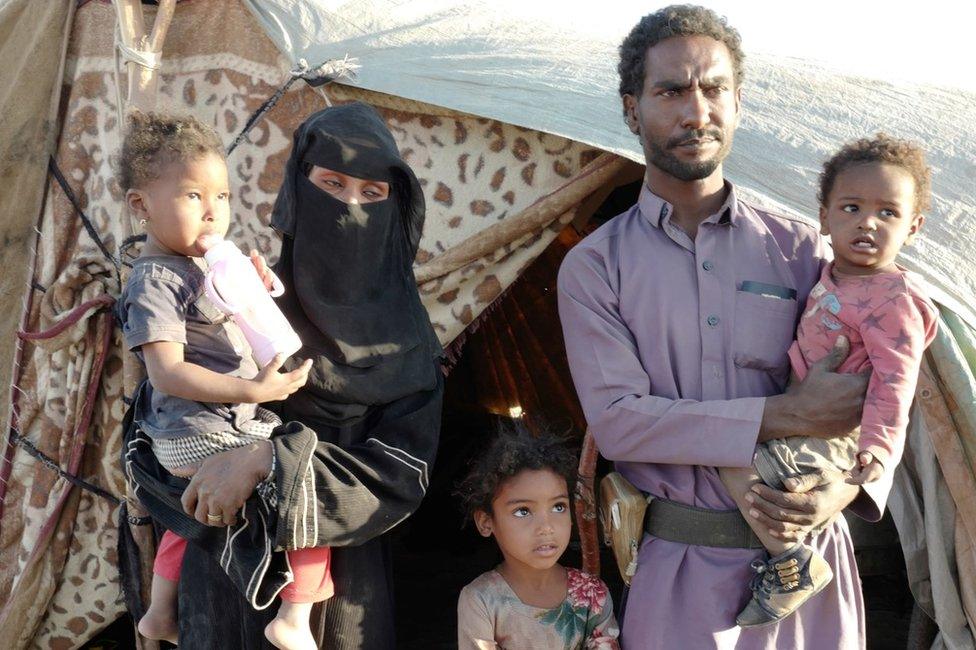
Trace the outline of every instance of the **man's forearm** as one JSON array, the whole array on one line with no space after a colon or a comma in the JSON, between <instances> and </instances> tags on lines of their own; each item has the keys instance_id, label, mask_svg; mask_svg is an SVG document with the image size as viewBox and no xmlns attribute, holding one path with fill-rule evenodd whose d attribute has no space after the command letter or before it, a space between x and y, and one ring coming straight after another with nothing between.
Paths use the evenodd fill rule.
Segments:
<instances>
[{"instance_id":1,"label":"man's forearm","mask_svg":"<svg viewBox=\"0 0 976 650\"><path fill-rule=\"evenodd\" d=\"M798 412L796 401L790 394L768 396L766 399L758 436L756 442L764 442L769 440L801 435L808 435L809 426L802 414Z\"/></svg>"}]
</instances>

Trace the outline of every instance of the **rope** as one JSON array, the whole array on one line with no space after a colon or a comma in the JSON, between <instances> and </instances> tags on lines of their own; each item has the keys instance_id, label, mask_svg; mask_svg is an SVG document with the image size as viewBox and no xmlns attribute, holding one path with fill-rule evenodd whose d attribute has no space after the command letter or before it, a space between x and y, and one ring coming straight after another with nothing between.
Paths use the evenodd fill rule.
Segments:
<instances>
[{"instance_id":1,"label":"rope","mask_svg":"<svg viewBox=\"0 0 976 650\"><path fill-rule=\"evenodd\" d=\"M18 331L17 335L21 340L30 341L45 340L53 338L78 323L88 311L110 307L115 303L115 299L106 293L76 307L55 325L47 330L39 332Z\"/></svg>"},{"instance_id":2,"label":"rope","mask_svg":"<svg viewBox=\"0 0 976 650\"><path fill-rule=\"evenodd\" d=\"M48 166L49 170L54 176L62 190L70 202L81 219L85 229L107 260L111 262L115 268L117 273L121 274L121 268L119 262L110 252L98 234L94 226L88 216L83 211L77 198L57 164L53 156L50 157Z\"/></svg>"},{"instance_id":3,"label":"rope","mask_svg":"<svg viewBox=\"0 0 976 650\"><path fill-rule=\"evenodd\" d=\"M119 38L116 42L116 46L123 60L127 63L132 62L151 70L156 70L160 68L161 64L161 52L156 52L145 50L137 50L129 47Z\"/></svg>"},{"instance_id":4,"label":"rope","mask_svg":"<svg viewBox=\"0 0 976 650\"><path fill-rule=\"evenodd\" d=\"M71 484L108 500L116 505L122 505L125 500L115 496L104 489L64 470L56 461L39 450L33 443L11 426L10 438L44 466L53 471ZM76 324L91 311L110 308L116 300L111 296L106 294L81 304L72 310L52 328L38 332L18 331L18 339L32 341L52 339ZM97 389L98 380L110 342L112 324L108 322L106 335L102 340L103 345L95 361L91 381L86 391L86 398L77 430L81 431L87 428L90 422L91 408ZM129 516L126 508L125 517L132 525L145 525L149 523L149 517L140 518Z\"/></svg>"},{"instance_id":5,"label":"rope","mask_svg":"<svg viewBox=\"0 0 976 650\"><path fill-rule=\"evenodd\" d=\"M12 440L40 462L44 466L51 470L73 485L97 495L109 501L115 505L120 506L126 503L125 499L117 497L99 486L71 474L63 469L51 458L42 452L25 437L12 429L10 435ZM151 517L136 517L126 514L126 518L131 525L147 525L151 522Z\"/></svg>"},{"instance_id":6,"label":"rope","mask_svg":"<svg viewBox=\"0 0 976 650\"><path fill-rule=\"evenodd\" d=\"M245 138L249 132L264 115L274 107L295 81L302 78L308 70L308 66L304 59L302 59L299 66L291 71L288 80L269 98L263 102L259 108L249 117L242 130L227 149L228 157L234 150Z\"/></svg>"},{"instance_id":7,"label":"rope","mask_svg":"<svg viewBox=\"0 0 976 650\"><path fill-rule=\"evenodd\" d=\"M360 67L355 58L350 59L347 54L343 59L330 59L312 69L304 58L298 60L296 67L290 71L288 80L249 117L242 130L227 149L228 156L243 141L248 133L264 115L274 107L295 81L302 79L317 91L321 91L321 86L329 84L338 79L344 78L353 79L356 75L356 70ZM328 96L321 92L327 104L332 106Z\"/></svg>"},{"instance_id":8,"label":"rope","mask_svg":"<svg viewBox=\"0 0 976 650\"><path fill-rule=\"evenodd\" d=\"M114 37L113 60L115 71L116 108L119 125L125 125L124 112L125 103L122 98L121 77L122 59L127 63L131 62L149 70L157 70L161 67L162 53L145 50L140 50L130 47L124 43L121 33L121 17L115 22Z\"/></svg>"}]
</instances>

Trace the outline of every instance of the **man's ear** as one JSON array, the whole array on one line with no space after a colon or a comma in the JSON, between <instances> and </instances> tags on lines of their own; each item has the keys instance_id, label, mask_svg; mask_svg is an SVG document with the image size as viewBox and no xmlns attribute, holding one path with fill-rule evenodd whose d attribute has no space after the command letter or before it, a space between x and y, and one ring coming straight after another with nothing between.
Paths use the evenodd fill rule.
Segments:
<instances>
[{"instance_id":1,"label":"man's ear","mask_svg":"<svg viewBox=\"0 0 976 650\"><path fill-rule=\"evenodd\" d=\"M636 135L640 135L639 126L639 118L637 112L637 100L632 94L626 94L622 96L623 105L624 119L630 131Z\"/></svg>"},{"instance_id":2,"label":"man's ear","mask_svg":"<svg viewBox=\"0 0 976 650\"><path fill-rule=\"evenodd\" d=\"M491 515L481 509L475 511L473 516L475 525L479 533L480 534L485 537L490 537L492 533L492 522Z\"/></svg>"},{"instance_id":3,"label":"man's ear","mask_svg":"<svg viewBox=\"0 0 976 650\"><path fill-rule=\"evenodd\" d=\"M820 230L820 234L825 235L829 235L829 229L826 217L827 213L827 209L825 207L821 206L819 210Z\"/></svg>"},{"instance_id":4,"label":"man's ear","mask_svg":"<svg viewBox=\"0 0 976 650\"><path fill-rule=\"evenodd\" d=\"M915 216L909 230L909 234L905 241L905 245L911 243L921 228L925 221L925 216L921 214L914 215Z\"/></svg>"},{"instance_id":5,"label":"man's ear","mask_svg":"<svg viewBox=\"0 0 976 650\"><path fill-rule=\"evenodd\" d=\"M131 214L137 220L149 219L144 194L138 189L131 188L126 192L125 199L125 203Z\"/></svg>"},{"instance_id":6,"label":"man's ear","mask_svg":"<svg viewBox=\"0 0 976 650\"><path fill-rule=\"evenodd\" d=\"M734 93L736 113L735 126L738 127L740 123L741 119L741 85L737 85Z\"/></svg>"}]
</instances>

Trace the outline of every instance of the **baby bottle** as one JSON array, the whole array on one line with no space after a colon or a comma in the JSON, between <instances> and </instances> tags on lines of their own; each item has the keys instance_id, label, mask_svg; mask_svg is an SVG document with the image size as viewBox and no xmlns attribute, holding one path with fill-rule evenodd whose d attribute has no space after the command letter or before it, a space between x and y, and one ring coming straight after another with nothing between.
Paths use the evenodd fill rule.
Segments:
<instances>
[{"instance_id":1,"label":"baby bottle","mask_svg":"<svg viewBox=\"0 0 976 650\"><path fill-rule=\"evenodd\" d=\"M255 359L260 367L264 367L278 354L288 356L298 351L303 344L271 297L281 295L284 290L279 279L275 276L273 290L269 292L249 257L245 256L233 242L208 236L208 241L204 242L206 250L204 257L210 267L204 279L208 297L237 323L251 347Z\"/></svg>"}]
</instances>

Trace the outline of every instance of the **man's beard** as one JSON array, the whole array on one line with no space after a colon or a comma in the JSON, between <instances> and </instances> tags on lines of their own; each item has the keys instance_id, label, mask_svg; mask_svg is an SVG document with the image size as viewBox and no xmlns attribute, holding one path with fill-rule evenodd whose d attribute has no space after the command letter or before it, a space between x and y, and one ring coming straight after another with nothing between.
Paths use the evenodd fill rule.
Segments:
<instances>
[{"instance_id":1,"label":"man's beard","mask_svg":"<svg viewBox=\"0 0 976 650\"><path fill-rule=\"evenodd\" d=\"M682 181L696 181L709 177L726 158L731 148L732 140L732 132L723 132L718 129L702 129L688 132L679 137L669 139L663 146L656 141L648 141L649 149L647 153L648 162L666 173ZM707 137L719 141L720 147L711 159L695 162L686 162L679 160L671 150L689 140L698 139Z\"/></svg>"}]
</instances>

